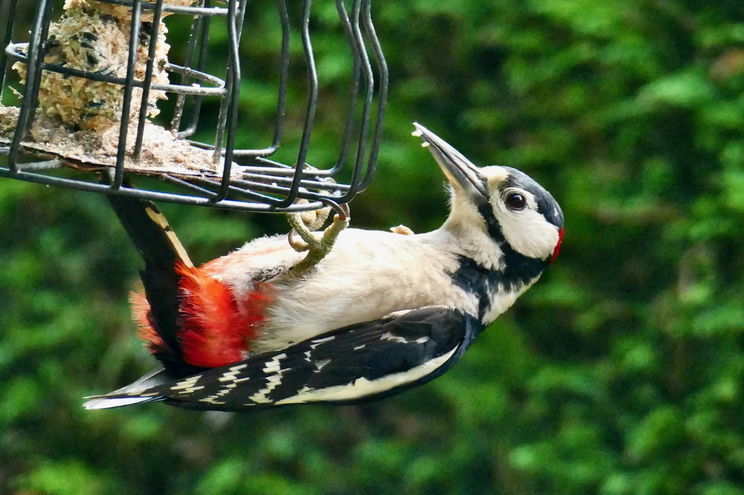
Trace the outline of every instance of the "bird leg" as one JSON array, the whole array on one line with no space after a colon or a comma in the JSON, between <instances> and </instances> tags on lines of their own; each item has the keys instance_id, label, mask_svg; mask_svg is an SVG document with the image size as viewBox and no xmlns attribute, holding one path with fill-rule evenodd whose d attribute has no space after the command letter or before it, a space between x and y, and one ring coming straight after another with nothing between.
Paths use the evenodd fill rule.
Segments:
<instances>
[{"instance_id":1,"label":"bird leg","mask_svg":"<svg viewBox=\"0 0 744 495\"><path fill-rule=\"evenodd\" d=\"M296 276L302 276L315 266L329 253L341 231L348 226L350 217L348 205L340 205L340 211L336 211L331 223L322 233L314 232L310 229L316 228L317 220L321 215L325 221L329 213L320 213L316 216L315 221L311 221L309 225L305 221L309 219L301 213L288 213L287 218L292 229L287 238L292 248L299 252L309 252L304 259L290 269L290 273ZM295 234L301 238L295 238Z\"/></svg>"},{"instance_id":2,"label":"bird leg","mask_svg":"<svg viewBox=\"0 0 744 495\"><path fill-rule=\"evenodd\" d=\"M288 213L287 217L292 229L289 234L289 242L292 248L299 252L308 251L312 245L316 248L319 242L313 232L319 229L326 221L331 212L331 207L325 207L315 210L297 213ZM299 234L301 240L296 239L295 234Z\"/></svg>"}]
</instances>

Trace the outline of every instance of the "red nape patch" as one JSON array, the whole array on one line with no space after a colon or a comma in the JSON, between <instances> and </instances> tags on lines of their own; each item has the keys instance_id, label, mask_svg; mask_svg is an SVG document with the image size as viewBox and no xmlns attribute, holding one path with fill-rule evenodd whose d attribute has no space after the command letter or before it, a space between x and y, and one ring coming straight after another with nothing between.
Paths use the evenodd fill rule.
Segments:
<instances>
[{"instance_id":1,"label":"red nape patch","mask_svg":"<svg viewBox=\"0 0 744 495\"><path fill-rule=\"evenodd\" d=\"M202 269L178 264L176 270L181 275L180 286L181 291L180 314L181 318L179 335L181 342L182 354L185 361L195 366L210 368L231 364L241 360L249 349L249 343L255 336L258 325L265 319L263 312L268 302L261 293L251 294L248 301L239 307L230 289L220 281L211 277Z\"/></svg>"},{"instance_id":2,"label":"red nape patch","mask_svg":"<svg viewBox=\"0 0 744 495\"><path fill-rule=\"evenodd\" d=\"M562 226L559 230L559 238L550 259L550 263L553 263L557 258L560 252L561 245L563 241L564 233L564 229Z\"/></svg>"},{"instance_id":3,"label":"red nape patch","mask_svg":"<svg viewBox=\"0 0 744 495\"><path fill-rule=\"evenodd\" d=\"M130 302L132 310L132 316L138 328L138 336L145 341L148 348L153 354L159 353L170 352L168 347L155 329L150 317L150 305L144 293L130 292Z\"/></svg>"}]
</instances>

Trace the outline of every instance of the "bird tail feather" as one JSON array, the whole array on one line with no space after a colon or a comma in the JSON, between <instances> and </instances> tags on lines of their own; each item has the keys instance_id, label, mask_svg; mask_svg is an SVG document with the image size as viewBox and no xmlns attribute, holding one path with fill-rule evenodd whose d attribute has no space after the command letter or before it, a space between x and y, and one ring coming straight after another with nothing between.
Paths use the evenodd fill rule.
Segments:
<instances>
[{"instance_id":1,"label":"bird tail feather","mask_svg":"<svg viewBox=\"0 0 744 495\"><path fill-rule=\"evenodd\" d=\"M167 382L172 379L164 369L159 369L145 375L134 382L121 388L106 394L89 396L85 397L86 401L83 405L85 409L91 410L115 408L131 405L163 400L162 396L146 392L150 389Z\"/></svg>"},{"instance_id":2,"label":"bird tail feather","mask_svg":"<svg viewBox=\"0 0 744 495\"><path fill-rule=\"evenodd\" d=\"M191 259L165 217L151 201L120 195L109 195L108 200L132 242L144 261L144 270L140 272L145 292L145 298L134 298L141 303L134 306L135 318L153 353L173 375L185 375L195 372L196 368L184 362L179 339L179 300L181 275L176 271L179 266L194 267ZM151 331L142 328L143 325L150 327Z\"/></svg>"}]
</instances>

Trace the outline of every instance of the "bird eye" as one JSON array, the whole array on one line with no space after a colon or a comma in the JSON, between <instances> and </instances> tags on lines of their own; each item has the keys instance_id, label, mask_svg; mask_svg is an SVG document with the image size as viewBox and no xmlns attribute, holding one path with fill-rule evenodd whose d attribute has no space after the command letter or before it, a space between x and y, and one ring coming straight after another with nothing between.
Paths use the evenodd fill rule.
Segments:
<instances>
[{"instance_id":1,"label":"bird eye","mask_svg":"<svg viewBox=\"0 0 744 495\"><path fill-rule=\"evenodd\" d=\"M506 197L505 202L508 208L514 211L519 211L523 210L526 206L527 202L525 196L519 193L511 193Z\"/></svg>"}]
</instances>

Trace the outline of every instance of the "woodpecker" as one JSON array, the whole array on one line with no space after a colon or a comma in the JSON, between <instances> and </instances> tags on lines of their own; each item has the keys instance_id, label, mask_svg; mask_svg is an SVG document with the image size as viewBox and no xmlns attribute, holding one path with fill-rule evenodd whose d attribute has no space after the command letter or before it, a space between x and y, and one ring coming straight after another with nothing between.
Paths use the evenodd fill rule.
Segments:
<instances>
[{"instance_id":1,"label":"woodpecker","mask_svg":"<svg viewBox=\"0 0 744 495\"><path fill-rule=\"evenodd\" d=\"M152 204L131 198L111 197L112 204L145 262L142 278L146 294L133 297L140 332L162 367L116 392L87 398L86 409L100 409L157 401L190 409L237 410L307 403L351 404L383 398L431 380L445 372L462 356L478 334L516 301L557 257L563 236L563 213L553 196L523 172L506 166L478 167L441 138L419 124L414 124L423 146L429 149L449 183L451 212L441 228L418 235L401 226L389 232L346 228L339 233L333 248L311 268L299 274L291 270L303 260L303 254L291 248L286 235L255 239L232 253L195 268L165 220Z\"/></svg>"}]
</instances>

